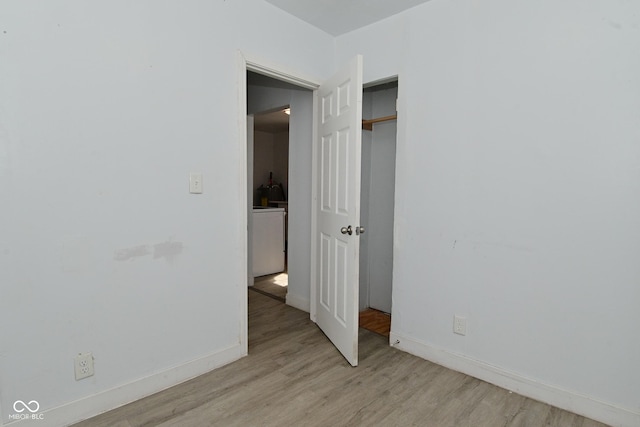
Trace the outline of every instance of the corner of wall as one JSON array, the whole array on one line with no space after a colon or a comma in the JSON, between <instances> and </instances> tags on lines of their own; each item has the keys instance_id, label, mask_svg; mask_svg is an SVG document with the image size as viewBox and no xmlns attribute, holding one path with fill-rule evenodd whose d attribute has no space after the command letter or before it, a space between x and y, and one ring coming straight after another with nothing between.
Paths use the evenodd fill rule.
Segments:
<instances>
[{"instance_id":1,"label":"corner of wall","mask_svg":"<svg viewBox=\"0 0 640 427\"><path fill-rule=\"evenodd\" d=\"M310 300L306 298L294 295L288 293L286 297L286 304L290 306L309 313L310 311Z\"/></svg>"},{"instance_id":2,"label":"corner of wall","mask_svg":"<svg viewBox=\"0 0 640 427\"><path fill-rule=\"evenodd\" d=\"M479 379L516 393L548 404L613 426L628 427L634 427L640 425L640 412L629 408L623 408L608 402L604 402L582 394L538 381L493 365L439 348L393 331L390 332L390 342L393 347L453 370Z\"/></svg>"}]
</instances>

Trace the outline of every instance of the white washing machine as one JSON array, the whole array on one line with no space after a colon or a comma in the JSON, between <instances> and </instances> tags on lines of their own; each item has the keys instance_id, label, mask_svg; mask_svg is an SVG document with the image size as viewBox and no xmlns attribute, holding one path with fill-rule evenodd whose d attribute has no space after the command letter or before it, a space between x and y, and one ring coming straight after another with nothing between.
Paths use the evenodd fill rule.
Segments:
<instances>
[{"instance_id":1,"label":"white washing machine","mask_svg":"<svg viewBox=\"0 0 640 427\"><path fill-rule=\"evenodd\" d=\"M253 276L256 277L272 274L284 271L285 267L285 208L254 207L253 212L253 220L252 245L253 251L252 255L253 259Z\"/></svg>"}]
</instances>

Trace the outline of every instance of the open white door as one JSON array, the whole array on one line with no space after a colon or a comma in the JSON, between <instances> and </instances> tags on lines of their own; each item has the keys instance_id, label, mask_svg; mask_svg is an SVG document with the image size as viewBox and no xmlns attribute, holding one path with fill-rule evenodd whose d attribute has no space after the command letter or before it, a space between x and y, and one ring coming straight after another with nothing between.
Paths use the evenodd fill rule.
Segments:
<instances>
[{"instance_id":1,"label":"open white door","mask_svg":"<svg viewBox=\"0 0 640 427\"><path fill-rule=\"evenodd\" d=\"M360 210L360 186L362 114L362 56L356 56L346 67L320 86L317 93L317 137L314 149L315 187L314 207L315 224L314 235L315 307L316 322L352 366L358 366L358 305Z\"/></svg>"}]
</instances>

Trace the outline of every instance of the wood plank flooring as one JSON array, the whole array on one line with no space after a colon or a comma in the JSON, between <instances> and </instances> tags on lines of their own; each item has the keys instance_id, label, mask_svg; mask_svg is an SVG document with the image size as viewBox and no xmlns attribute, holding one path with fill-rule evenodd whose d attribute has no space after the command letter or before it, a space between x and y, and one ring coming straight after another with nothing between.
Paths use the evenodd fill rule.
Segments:
<instances>
[{"instance_id":1,"label":"wood plank flooring","mask_svg":"<svg viewBox=\"0 0 640 427\"><path fill-rule=\"evenodd\" d=\"M254 286L249 288L250 289L274 298L282 302L285 302L288 286L288 274L284 272L264 276L256 277L254 280Z\"/></svg>"},{"instance_id":2,"label":"wood plank flooring","mask_svg":"<svg viewBox=\"0 0 640 427\"><path fill-rule=\"evenodd\" d=\"M249 292L249 356L174 387L78 424L77 427L198 426L361 426L504 427L548 426L597 427L602 424L524 397L389 347L385 337L360 329L360 366L351 368L306 314L256 292Z\"/></svg>"},{"instance_id":3,"label":"wood plank flooring","mask_svg":"<svg viewBox=\"0 0 640 427\"><path fill-rule=\"evenodd\" d=\"M391 316L387 313L375 309L369 308L359 313L359 327L384 336L388 338L390 334L391 320Z\"/></svg>"}]
</instances>

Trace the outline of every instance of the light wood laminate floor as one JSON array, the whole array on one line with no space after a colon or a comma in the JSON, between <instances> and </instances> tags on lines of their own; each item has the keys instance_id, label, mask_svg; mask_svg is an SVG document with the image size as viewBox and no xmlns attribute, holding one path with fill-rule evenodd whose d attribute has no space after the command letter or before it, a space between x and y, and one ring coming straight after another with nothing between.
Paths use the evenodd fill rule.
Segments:
<instances>
[{"instance_id":1,"label":"light wood laminate floor","mask_svg":"<svg viewBox=\"0 0 640 427\"><path fill-rule=\"evenodd\" d=\"M385 337L360 329L360 364L356 369L349 366L305 313L287 306L269 297L249 291L249 356L182 384L78 424L77 427L192 426L375 426L491 427L544 426L596 427L602 424L524 397L389 347Z\"/></svg>"},{"instance_id":2,"label":"light wood laminate floor","mask_svg":"<svg viewBox=\"0 0 640 427\"><path fill-rule=\"evenodd\" d=\"M286 297L288 286L288 275L285 271L281 273L278 273L254 278L254 285L251 290L253 290L284 302L286 301Z\"/></svg>"}]
</instances>

